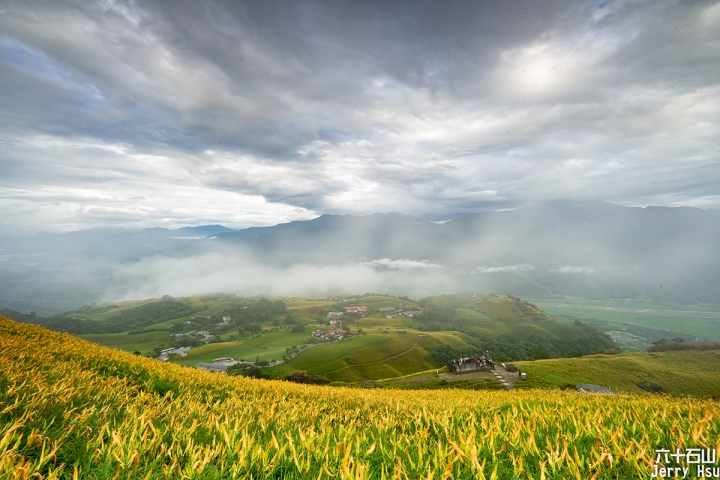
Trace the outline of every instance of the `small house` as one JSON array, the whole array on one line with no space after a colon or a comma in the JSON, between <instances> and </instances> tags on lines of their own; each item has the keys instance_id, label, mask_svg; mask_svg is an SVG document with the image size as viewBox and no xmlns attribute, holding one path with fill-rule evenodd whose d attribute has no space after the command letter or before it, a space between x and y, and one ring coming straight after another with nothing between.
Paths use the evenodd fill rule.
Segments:
<instances>
[{"instance_id":1,"label":"small house","mask_svg":"<svg viewBox=\"0 0 720 480\"><path fill-rule=\"evenodd\" d=\"M346 312L351 313L364 313L368 310L366 306L345 306L344 308Z\"/></svg>"},{"instance_id":2,"label":"small house","mask_svg":"<svg viewBox=\"0 0 720 480\"><path fill-rule=\"evenodd\" d=\"M213 363L208 363L200 362L195 365L196 368L207 371L212 372L222 373L226 373L229 365L225 365Z\"/></svg>"}]
</instances>

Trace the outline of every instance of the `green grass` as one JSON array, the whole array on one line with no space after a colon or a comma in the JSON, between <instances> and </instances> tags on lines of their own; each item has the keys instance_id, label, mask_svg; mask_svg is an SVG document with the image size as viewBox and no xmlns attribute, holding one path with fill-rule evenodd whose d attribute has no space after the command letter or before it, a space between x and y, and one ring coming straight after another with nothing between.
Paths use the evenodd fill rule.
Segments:
<instances>
[{"instance_id":1,"label":"green grass","mask_svg":"<svg viewBox=\"0 0 720 480\"><path fill-rule=\"evenodd\" d=\"M362 378L379 379L402 376L433 368L426 360L428 350L440 344L442 339L452 338L455 344L465 343L457 337L447 334L434 333L419 338L416 334L381 334L373 333L341 342L315 346L301 353L290 361L277 368L284 373L296 370L306 370L310 375L322 376L335 381L354 382Z\"/></svg>"},{"instance_id":2,"label":"green grass","mask_svg":"<svg viewBox=\"0 0 720 480\"><path fill-rule=\"evenodd\" d=\"M419 336L403 334L405 335L367 335L377 339L376 343L360 348L354 350L346 355L344 360L349 365L355 365L371 363L380 361L408 350L419 341Z\"/></svg>"},{"instance_id":3,"label":"green grass","mask_svg":"<svg viewBox=\"0 0 720 480\"><path fill-rule=\"evenodd\" d=\"M720 319L713 318L683 317L670 317L651 314L597 310L586 310L577 308L546 309L552 313L559 313L569 314L581 318L593 318L606 321L608 325L613 325L619 328L629 325L634 325L652 328L664 332L676 332L698 337L710 341L720 341Z\"/></svg>"},{"instance_id":4,"label":"green grass","mask_svg":"<svg viewBox=\"0 0 720 480\"><path fill-rule=\"evenodd\" d=\"M308 342L311 336L307 333L294 333L286 329L282 329L274 332L266 333L238 341L215 343L208 344L191 350L187 356L176 360L178 364L189 366L194 365L199 362L212 362L215 358L228 357L250 361L261 360L281 360L287 348L294 345L298 346Z\"/></svg>"},{"instance_id":5,"label":"green grass","mask_svg":"<svg viewBox=\"0 0 720 480\"><path fill-rule=\"evenodd\" d=\"M286 348L295 345L300 345L308 342L311 337L309 332L310 330L307 326L306 329L307 333L294 333L289 330L284 329L274 332L268 333L244 340L243 343L261 348L280 347Z\"/></svg>"},{"instance_id":6,"label":"green grass","mask_svg":"<svg viewBox=\"0 0 720 480\"><path fill-rule=\"evenodd\" d=\"M136 348L143 354L149 353L156 347L160 346L169 347L171 343L170 336L165 332L159 331L157 332L149 332L141 334L130 334L126 333L112 334L90 334L78 336L81 338L102 345L107 346L129 352L133 352Z\"/></svg>"},{"instance_id":7,"label":"green grass","mask_svg":"<svg viewBox=\"0 0 720 480\"><path fill-rule=\"evenodd\" d=\"M236 345L196 355L189 359L185 358L178 359L176 362L181 365L190 366L194 365L200 362L212 362L215 358L228 357L250 361L261 360L280 360L286 351L286 347L280 347L262 348L246 344L238 344L235 342L228 342Z\"/></svg>"},{"instance_id":8,"label":"green grass","mask_svg":"<svg viewBox=\"0 0 720 480\"><path fill-rule=\"evenodd\" d=\"M618 344L621 348L633 351L642 350L653 342L661 338L671 339L677 337L683 337L687 341L693 341L697 338L701 341L720 341L720 318L701 318L701 314L693 313L688 306L681 305L675 309L666 305L646 305L640 304L640 307L649 307L672 311L664 312L657 312L651 311L640 313L646 308L640 308L632 302L626 302L631 305L610 306L604 308L632 308L637 310L627 312L607 309L600 310L584 308L577 301L573 304L563 301L552 305L569 305L564 307L550 306L546 303L543 309L566 323L572 323L576 318L602 331L611 332L620 332L638 337L626 339L619 337ZM703 311L711 312L715 306L702 305ZM589 302L584 306L593 305Z\"/></svg>"},{"instance_id":9,"label":"green grass","mask_svg":"<svg viewBox=\"0 0 720 480\"><path fill-rule=\"evenodd\" d=\"M230 341L228 342L222 342L205 344L191 349L185 357L181 357L182 361L181 363L186 363L192 361L205 361L203 360L196 360L196 358L205 356L218 351L234 347L241 344L237 341ZM216 355L215 358L221 357L225 355Z\"/></svg>"},{"instance_id":10,"label":"green grass","mask_svg":"<svg viewBox=\"0 0 720 480\"><path fill-rule=\"evenodd\" d=\"M475 322L493 322L490 318L485 315L474 310L463 308L457 308L456 311L457 319L462 320L467 320Z\"/></svg>"},{"instance_id":11,"label":"green grass","mask_svg":"<svg viewBox=\"0 0 720 480\"><path fill-rule=\"evenodd\" d=\"M528 301L532 303L551 303L573 305L590 305L602 307L630 308L668 310L710 312L720 312L720 305L701 303L685 304L669 303L665 304L650 302L642 302L615 300L600 300L579 298L565 299L541 299L529 298Z\"/></svg>"},{"instance_id":12,"label":"green grass","mask_svg":"<svg viewBox=\"0 0 720 480\"><path fill-rule=\"evenodd\" d=\"M634 393L643 393L637 384L641 382L662 385L669 394L680 395L708 396L720 399L720 377L717 373L720 369L720 351L697 351L690 350L652 353L628 353L617 355L597 355L580 358L543 360L530 362L514 362L528 376L528 380L515 382L516 388L528 387L546 388L575 386L580 383L589 383L608 387L617 392Z\"/></svg>"},{"instance_id":13,"label":"green grass","mask_svg":"<svg viewBox=\"0 0 720 480\"><path fill-rule=\"evenodd\" d=\"M171 319L166 321L155 324L153 324L143 328L142 330L146 331L163 330L170 331L176 323L183 323L187 321L186 316L181 318Z\"/></svg>"}]
</instances>

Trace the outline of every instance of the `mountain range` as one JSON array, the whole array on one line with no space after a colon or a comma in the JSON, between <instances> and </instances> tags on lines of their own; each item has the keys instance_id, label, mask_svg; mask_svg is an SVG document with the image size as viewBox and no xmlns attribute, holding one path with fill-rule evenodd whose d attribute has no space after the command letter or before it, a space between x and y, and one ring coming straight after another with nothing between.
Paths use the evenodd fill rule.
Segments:
<instances>
[{"instance_id":1,"label":"mountain range","mask_svg":"<svg viewBox=\"0 0 720 480\"><path fill-rule=\"evenodd\" d=\"M49 313L76 308L81 304L140 292L186 294L220 290L248 294L326 294L353 289L359 292L382 288L410 296L460 291L553 297L647 299L666 302L720 302L720 242L720 211L685 207L624 207L600 201L559 200L483 216L453 216L432 221L393 213L362 216L324 215L312 220L234 231L217 225L171 230L157 228L134 231L98 230L1 238L0 306Z\"/></svg>"}]
</instances>

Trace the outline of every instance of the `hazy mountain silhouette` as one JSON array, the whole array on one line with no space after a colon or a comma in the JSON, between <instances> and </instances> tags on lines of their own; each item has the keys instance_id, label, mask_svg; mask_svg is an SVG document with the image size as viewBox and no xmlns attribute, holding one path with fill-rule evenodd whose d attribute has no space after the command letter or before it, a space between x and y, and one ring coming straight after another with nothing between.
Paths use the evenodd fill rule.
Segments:
<instances>
[{"instance_id":1,"label":"hazy mountain silhouette","mask_svg":"<svg viewBox=\"0 0 720 480\"><path fill-rule=\"evenodd\" d=\"M245 289L256 279L258 285L274 285L291 278L284 274L290 269L319 295L327 285L316 283L317 268L361 268L377 273L366 287L370 291L384 272L393 271L392 279L379 285L396 285L399 291L422 287L423 292L443 292L448 288L519 295L564 295L597 298L639 298L679 302L700 301L720 303L720 242L720 210L663 207L629 208L598 201L558 200L489 215L430 221L394 213L363 216L325 215L312 220L232 231L218 225L177 230L147 229L134 232L97 230L56 235L45 234L0 239L7 267L9 258L22 258L25 264L2 270L0 307L20 308L18 297L29 303L40 298L51 306L61 291L64 300L78 297L77 290L85 287L84 301L126 284L136 287L151 280L160 291L170 271L174 286L179 278L188 277L188 290L223 287L228 291ZM363 286L361 273L349 269L346 274L335 272L339 279L354 276L356 289ZM205 282L201 279L224 274L222 283ZM251 270L256 278L247 277Z\"/></svg>"}]
</instances>

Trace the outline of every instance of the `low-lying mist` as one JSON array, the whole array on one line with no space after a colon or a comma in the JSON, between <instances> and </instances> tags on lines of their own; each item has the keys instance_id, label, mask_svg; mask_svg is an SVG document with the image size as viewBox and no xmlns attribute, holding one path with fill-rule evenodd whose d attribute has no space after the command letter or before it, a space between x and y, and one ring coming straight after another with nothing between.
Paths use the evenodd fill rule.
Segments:
<instances>
[{"instance_id":1,"label":"low-lying mist","mask_svg":"<svg viewBox=\"0 0 720 480\"><path fill-rule=\"evenodd\" d=\"M378 259L366 262L345 263L334 265L317 265L300 263L287 266L276 266L259 262L243 249L224 246L217 251L181 258L162 256L147 257L137 262L115 267L115 285L105 294L105 300L114 301L126 299L155 298L163 295L184 296L220 292L233 293L244 296L322 296L376 292L380 292L423 296L440 293L448 293L462 290L462 284L451 269L406 259Z\"/></svg>"},{"instance_id":2,"label":"low-lying mist","mask_svg":"<svg viewBox=\"0 0 720 480\"><path fill-rule=\"evenodd\" d=\"M92 302L225 292L248 296L325 296L374 292L417 297L456 292L494 293L530 297L576 297L600 299L631 299L681 303L696 302L720 303L720 211L683 208L627 208L600 202L558 201L485 217L466 217L435 223L393 214L323 216L313 220L233 231L214 226L180 232L160 229L131 232L81 232L0 240L0 307L47 314L74 309ZM204 236L198 240L178 238Z\"/></svg>"}]
</instances>

